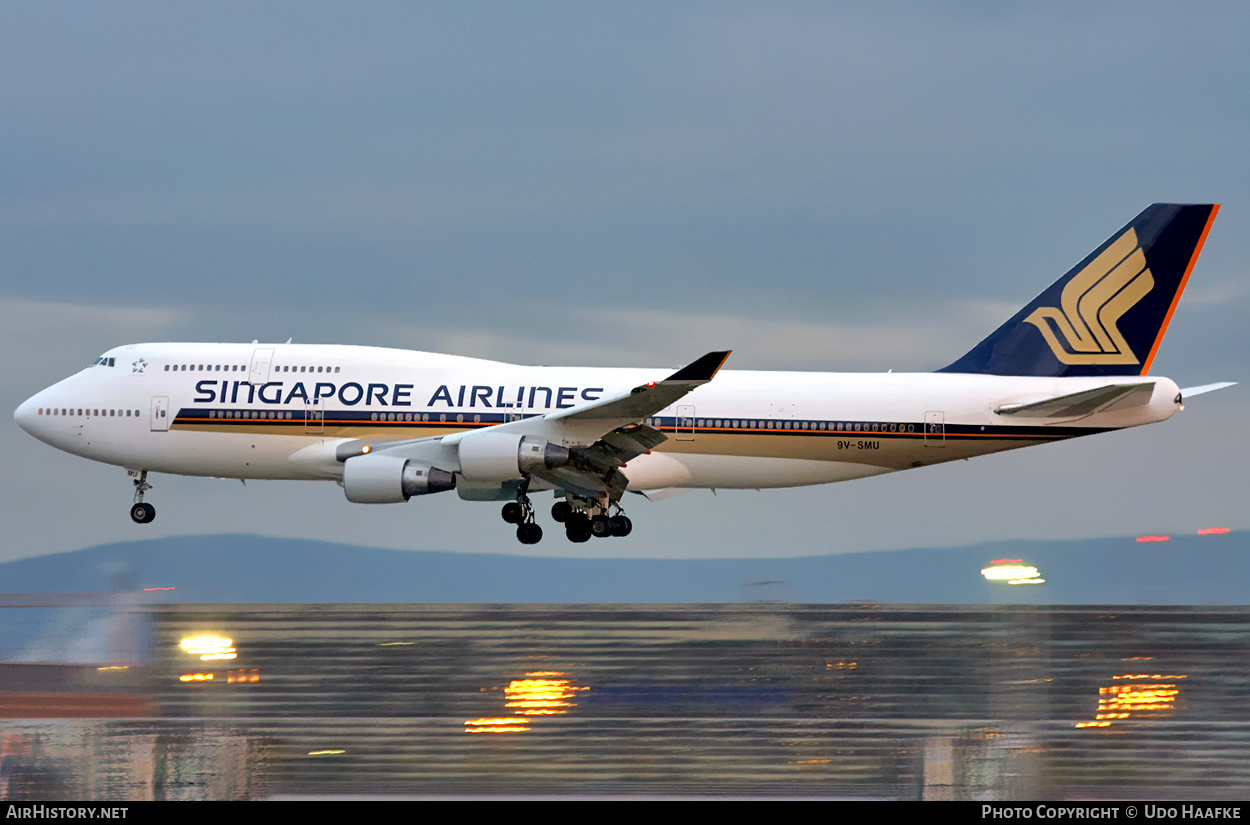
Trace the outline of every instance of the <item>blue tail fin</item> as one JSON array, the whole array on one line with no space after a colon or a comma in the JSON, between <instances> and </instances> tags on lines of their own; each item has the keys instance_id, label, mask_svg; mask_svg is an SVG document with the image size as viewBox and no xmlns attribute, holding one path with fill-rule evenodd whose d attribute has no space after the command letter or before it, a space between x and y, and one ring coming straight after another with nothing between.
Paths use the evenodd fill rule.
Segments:
<instances>
[{"instance_id":1,"label":"blue tail fin","mask_svg":"<svg viewBox=\"0 0 1250 825\"><path fill-rule=\"evenodd\" d=\"M1218 205L1153 204L967 354L939 372L1045 376L1146 375L1218 209Z\"/></svg>"}]
</instances>

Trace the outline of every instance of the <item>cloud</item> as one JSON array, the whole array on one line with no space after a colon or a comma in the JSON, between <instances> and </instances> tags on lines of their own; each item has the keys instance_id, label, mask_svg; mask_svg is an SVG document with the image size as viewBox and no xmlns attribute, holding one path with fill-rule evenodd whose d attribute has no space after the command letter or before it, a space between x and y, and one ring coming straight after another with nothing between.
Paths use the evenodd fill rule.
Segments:
<instances>
[{"instance_id":1,"label":"cloud","mask_svg":"<svg viewBox=\"0 0 1250 825\"><path fill-rule=\"evenodd\" d=\"M121 344L169 337L185 315L184 311L166 307L114 307L43 301L0 300L0 344L5 352L12 354L38 347L39 359L10 357L0 360L0 380L7 386L34 378L48 385L75 367L85 367L103 351Z\"/></svg>"},{"instance_id":2,"label":"cloud","mask_svg":"<svg viewBox=\"0 0 1250 825\"><path fill-rule=\"evenodd\" d=\"M1183 302L1191 306L1208 306L1225 303L1237 297L1239 293L1238 285L1229 282L1196 288L1190 287L1183 296Z\"/></svg>"},{"instance_id":3,"label":"cloud","mask_svg":"<svg viewBox=\"0 0 1250 825\"><path fill-rule=\"evenodd\" d=\"M814 322L781 316L661 310L581 308L570 310L548 323L491 329L455 324L382 324L377 333L397 345L488 359L540 364L676 367L710 350L734 349L730 369L919 371L932 369L954 360L1014 313L1019 308L1001 301L954 302L918 318L911 312L891 320Z\"/></svg>"}]
</instances>

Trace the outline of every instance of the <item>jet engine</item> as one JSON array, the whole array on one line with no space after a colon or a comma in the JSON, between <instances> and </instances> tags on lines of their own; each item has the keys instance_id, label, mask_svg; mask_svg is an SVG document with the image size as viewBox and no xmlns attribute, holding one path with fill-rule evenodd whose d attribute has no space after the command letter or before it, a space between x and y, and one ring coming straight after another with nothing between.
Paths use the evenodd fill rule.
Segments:
<instances>
[{"instance_id":1,"label":"jet engine","mask_svg":"<svg viewBox=\"0 0 1250 825\"><path fill-rule=\"evenodd\" d=\"M551 469L567 463L570 459L570 451L565 447L553 444L541 438L504 432L488 431L472 434L461 439L458 445L458 456L461 469L460 473L466 480L474 482L500 482L512 480L545 469Z\"/></svg>"},{"instance_id":2,"label":"jet engine","mask_svg":"<svg viewBox=\"0 0 1250 825\"><path fill-rule=\"evenodd\" d=\"M348 500L357 503L396 503L406 501L412 496L442 492L455 488L455 474L411 460L393 456L364 454L347 459L344 465L343 480L342 484Z\"/></svg>"}]
</instances>

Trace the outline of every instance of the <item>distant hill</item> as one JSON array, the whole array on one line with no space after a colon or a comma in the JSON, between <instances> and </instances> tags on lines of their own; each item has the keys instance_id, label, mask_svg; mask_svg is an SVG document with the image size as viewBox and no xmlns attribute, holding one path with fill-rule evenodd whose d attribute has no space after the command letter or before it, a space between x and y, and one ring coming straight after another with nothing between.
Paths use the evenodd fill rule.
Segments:
<instances>
[{"instance_id":1,"label":"distant hill","mask_svg":"<svg viewBox=\"0 0 1250 825\"><path fill-rule=\"evenodd\" d=\"M663 560L593 558L593 544L580 559L394 550L249 535L204 535L126 542L0 564L0 593L81 592L173 586L175 590L150 593L154 602L223 603L271 602L476 603L717 603L771 601L821 604L868 600L886 603L1250 604L1250 532L1205 536L1173 536L1169 542L1137 543L1132 537L1040 542L1001 542L959 548L921 549L778 559ZM1023 587L987 584L978 572L990 561L1004 557L1021 559L1040 568L1046 584Z\"/></svg>"}]
</instances>

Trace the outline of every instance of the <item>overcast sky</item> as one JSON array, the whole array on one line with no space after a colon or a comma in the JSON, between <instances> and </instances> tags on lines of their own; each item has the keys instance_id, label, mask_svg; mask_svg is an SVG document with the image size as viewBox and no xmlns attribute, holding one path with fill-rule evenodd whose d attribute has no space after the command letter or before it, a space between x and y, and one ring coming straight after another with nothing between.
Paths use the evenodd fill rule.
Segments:
<instances>
[{"instance_id":1,"label":"overcast sky","mask_svg":"<svg viewBox=\"0 0 1250 825\"><path fill-rule=\"evenodd\" d=\"M767 3L297 3L5 3L0 21L0 399L8 410L118 344L154 340L319 342L404 347L528 363L673 367L712 349L734 349L728 368L927 371L952 362L1152 201L1224 203L1153 369L1185 386L1247 378L1250 236L1250 7L1240 4ZM444 495L393 506L350 505L335 484L153 477L157 521L139 528L128 519L131 488L122 470L62 454L4 423L0 561L137 537L220 531L318 537L387 547L573 555L706 556L802 555L997 539L1183 532L1208 526L1249 527L1245 385L1199 398L1166 424L867 480L781 492L697 491L663 502L631 502L632 537L572 546L543 514L547 539L524 549L491 506Z\"/></svg>"}]
</instances>

